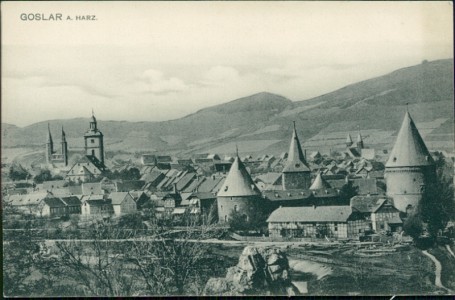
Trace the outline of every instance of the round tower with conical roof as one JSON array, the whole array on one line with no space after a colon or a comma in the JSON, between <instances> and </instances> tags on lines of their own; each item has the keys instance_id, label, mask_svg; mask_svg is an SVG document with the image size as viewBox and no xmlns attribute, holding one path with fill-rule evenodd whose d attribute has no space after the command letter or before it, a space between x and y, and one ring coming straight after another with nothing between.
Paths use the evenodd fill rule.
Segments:
<instances>
[{"instance_id":1,"label":"round tower with conical roof","mask_svg":"<svg viewBox=\"0 0 455 300\"><path fill-rule=\"evenodd\" d=\"M260 202L265 200L261 198L261 194L239 157L238 153L222 186L217 195L217 203L219 222L227 222L232 212L236 211L243 215L247 218L251 215L251 211L257 207Z\"/></svg>"},{"instance_id":2,"label":"round tower with conical roof","mask_svg":"<svg viewBox=\"0 0 455 300\"><path fill-rule=\"evenodd\" d=\"M408 111L406 111L403 122L397 136L397 138L385 167L385 176L387 187L387 196L392 197L396 208L403 212L411 213L414 212L422 196L425 186L431 184L435 177L435 167L434 162Z\"/></svg>"},{"instance_id":3,"label":"round tower with conical roof","mask_svg":"<svg viewBox=\"0 0 455 300\"><path fill-rule=\"evenodd\" d=\"M288 156L287 161L283 169L282 174L282 182L283 190L296 189L308 189L311 183L311 172L308 166L304 156L298 136L296 131L295 122Z\"/></svg>"}]
</instances>

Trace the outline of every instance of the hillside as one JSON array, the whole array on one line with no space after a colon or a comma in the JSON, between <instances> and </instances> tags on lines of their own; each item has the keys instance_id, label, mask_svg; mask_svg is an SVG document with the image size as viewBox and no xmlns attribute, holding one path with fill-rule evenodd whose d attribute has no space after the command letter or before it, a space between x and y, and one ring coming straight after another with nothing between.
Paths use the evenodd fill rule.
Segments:
<instances>
[{"instance_id":1,"label":"hillside","mask_svg":"<svg viewBox=\"0 0 455 300\"><path fill-rule=\"evenodd\" d=\"M311 99L294 102L281 96L264 92L200 110L183 118L161 122L141 122L107 121L99 120L99 127L105 135L106 151L147 152L167 153L185 155L204 152L233 153L238 143L240 152L279 153L287 150L291 134L292 120L296 121L298 131L305 148L312 150L342 149L346 135L349 131L355 137L359 124L366 146L384 149L390 148L401 122L408 102L409 110L429 147L435 149L449 149L453 147L453 59L445 59L422 64L398 70L386 75L350 85L336 91ZM83 134L87 130L89 119L80 118L68 120L54 120L37 123L22 128L12 125L2 124L2 143L4 148L21 147L30 147L38 149L44 146L47 132L47 122L51 126L54 143L58 144L60 140L61 125L65 128L70 149L76 151L83 148Z\"/></svg>"}]
</instances>

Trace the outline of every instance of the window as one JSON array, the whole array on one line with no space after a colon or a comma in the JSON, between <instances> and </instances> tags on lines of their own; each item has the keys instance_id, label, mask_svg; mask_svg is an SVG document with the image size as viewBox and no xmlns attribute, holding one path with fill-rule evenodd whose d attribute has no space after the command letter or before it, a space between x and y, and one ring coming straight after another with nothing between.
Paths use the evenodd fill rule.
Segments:
<instances>
[{"instance_id":1,"label":"window","mask_svg":"<svg viewBox=\"0 0 455 300\"><path fill-rule=\"evenodd\" d=\"M91 139L91 143L94 144L95 142L95 140L93 139Z\"/></svg>"},{"instance_id":2,"label":"window","mask_svg":"<svg viewBox=\"0 0 455 300\"><path fill-rule=\"evenodd\" d=\"M234 211L236 211L237 213L238 209L237 205L234 205Z\"/></svg>"},{"instance_id":3,"label":"window","mask_svg":"<svg viewBox=\"0 0 455 300\"><path fill-rule=\"evenodd\" d=\"M335 221L334 226L334 231L338 231L338 225Z\"/></svg>"},{"instance_id":4,"label":"window","mask_svg":"<svg viewBox=\"0 0 455 300\"><path fill-rule=\"evenodd\" d=\"M95 156L95 151L96 150L92 149L92 156Z\"/></svg>"}]
</instances>

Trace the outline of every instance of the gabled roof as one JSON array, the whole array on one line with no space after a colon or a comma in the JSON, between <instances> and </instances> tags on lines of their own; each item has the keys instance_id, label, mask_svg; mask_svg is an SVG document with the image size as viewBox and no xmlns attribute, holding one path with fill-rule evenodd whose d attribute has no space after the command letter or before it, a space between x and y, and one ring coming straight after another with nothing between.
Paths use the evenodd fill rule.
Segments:
<instances>
[{"instance_id":1,"label":"gabled roof","mask_svg":"<svg viewBox=\"0 0 455 300\"><path fill-rule=\"evenodd\" d=\"M62 197L60 198L66 205L71 206L79 206L81 205L81 201L75 196L70 196L68 197Z\"/></svg>"},{"instance_id":2,"label":"gabled roof","mask_svg":"<svg viewBox=\"0 0 455 300\"><path fill-rule=\"evenodd\" d=\"M247 171L244 164L241 161L238 154L232 165L224 183L217 195L223 197L246 196L251 196L260 195L259 190L254 183L250 175Z\"/></svg>"},{"instance_id":3,"label":"gabled roof","mask_svg":"<svg viewBox=\"0 0 455 300\"><path fill-rule=\"evenodd\" d=\"M255 181L258 182L260 181L265 183L274 185L279 184L279 183L281 180L282 173L274 172L267 172L269 173L258 175L255 179Z\"/></svg>"},{"instance_id":4,"label":"gabled roof","mask_svg":"<svg viewBox=\"0 0 455 300\"><path fill-rule=\"evenodd\" d=\"M64 207L66 206L65 202L63 202L60 198L54 197L48 197L50 198L46 198L43 200L45 204L46 204L50 207Z\"/></svg>"},{"instance_id":5,"label":"gabled roof","mask_svg":"<svg viewBox=\"0 0 455 300\"><path fill-rule=\"evenodd\" d=\"M82 183L81 188L82 186L82 194L102 194L101 184L98 182L94 183Z\"/></svg>"},{"instance_id":6,"label":"gabled roof","mask_svg":"<svg viewBox=\"0 0 455 300\"><path fill-rule=\"evenodd\" d=\"M319 172L309 189L312 190L323 190L331 188L330 184L322 178L321 172Z\"/></svg>"},{"instance_id":7,"label":"gabled roof","mask_svg":"<svg viewBox=\"0 0 455 300\"><path fill-rule=\"evenodd\" d=\"M389 159L386 164L387 168L400 167L425 166L431 166L434 162L430 154L409 113L410 112L406 112L402 125L398 133L395 144L390 154Z\"/></svg>"},{"instance_id":8,"label":"gabled roof","mask_svg":"<svg viewBox=\"0 0 455 300\"><path fill-rule=\"evenodd\" d=\"M314 206L310 207L281 207L276 210L271 214L267 220L267 222L346 222L351 214L352 211L350 206L321 206L317 207Z\"/></svg>"},{"instance_id":9,"label":"gabled roof","mask_svg":"<svg viewBox=\"0 0 455 300\"><path fill-rule=\"evenodd\" d=\"M360 212L365 213L370 213L374 212L380 207L384 204L384 202L388 201L386 197L384 196L355 196L351 198L350 202L350 206L354 209Z\"/></svg>"},{"instance_id":10,"label":"gabled roof","mask_svg":"<svg viewBox=\"0 0 455 300\"><path fill-rule=\"evenodd\" d=\"M304 157L302 149L299 141L294 122L294 128L290 146L289 150L289 154L285 165L282 172L284 173L289 172L310 172L309 168Z\"/></svg>"},{"instance_id":11,"label":"gabled roof","mask_svg":"<svg viewBox=\"0 0 455 300\"><path fill-rule=\"evenodd\" d=\"M109 199L111 199L113 205L120 205L129 194L128 192L113 192L109 195Z\"/></svg>"}]
</instances>

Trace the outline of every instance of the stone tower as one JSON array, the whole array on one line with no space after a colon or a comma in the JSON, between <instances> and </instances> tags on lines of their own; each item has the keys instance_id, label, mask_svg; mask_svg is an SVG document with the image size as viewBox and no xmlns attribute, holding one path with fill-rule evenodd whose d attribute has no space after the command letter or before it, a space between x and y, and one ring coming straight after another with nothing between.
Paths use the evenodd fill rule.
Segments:
<instances>
[{"instance_id":1,"label":"stone tower","mask_svg":"<svg viewBox=\"0 0 455 300\"><path fill-rule=\"evenodd\" d=\"M46 162L47 164L51 164L52 162L52 154L54 153L53 146L53 141L50 129L50 126L48 122L48 133L46 145Z\"/></svg>"},{"instance_id":2,"label":"stone tower","mask_svg":"<svg viewBox=\"0 0 455 300\"><path fill-rule=\"evenodd\" d=\"M96 157L104 166L104 151L103 136L102 132L98 130L97 125L97 121L92 111L92 116L90 122L90 126L89 130L85 133L84 137L85 141L85 152L87 156L91 156Z\"/></svg>"},{"instance_id":3,"label":"stone tower","mask_svg":"<svg viewBox=\"0 0 455 300\"><path fill-rule=\"evenodd\" d=\"M387 187L387 195L393 198L395 207L403 212L412 213L417 206L422 196L425 186L431 183L435 177L435 167L434 162L408 111L406 111L403 122L397 136L397 139L386 164L385 175Z\"/></svg>"},{"instance_id":4,"label":"stone tower","mask_svg":"<svg viewBox=\"0 0 455 300\"><path fill-rule=\"evenodd\" d=\"M306 162L296 131L295 122L288 156L287 161L283 169L282 174L282 182L283 190L296 189L308 189L311 183L311 172Z\"/></svg>"},{"instance_id":5,"label":"stone tower","mask_svg":"<svg viewBox=\"0 0 455 300\"><path fill-rule=\"evenodd\" d=\"M217 203L219 222L227 222L232 211L236 211L248 218L250 215L252 210L255 209L260 201L264 201L259 190L254 183L250 175L241 161L237 152L236 157L223 184L217 195Z\"/></svg>"}]
</instances>

